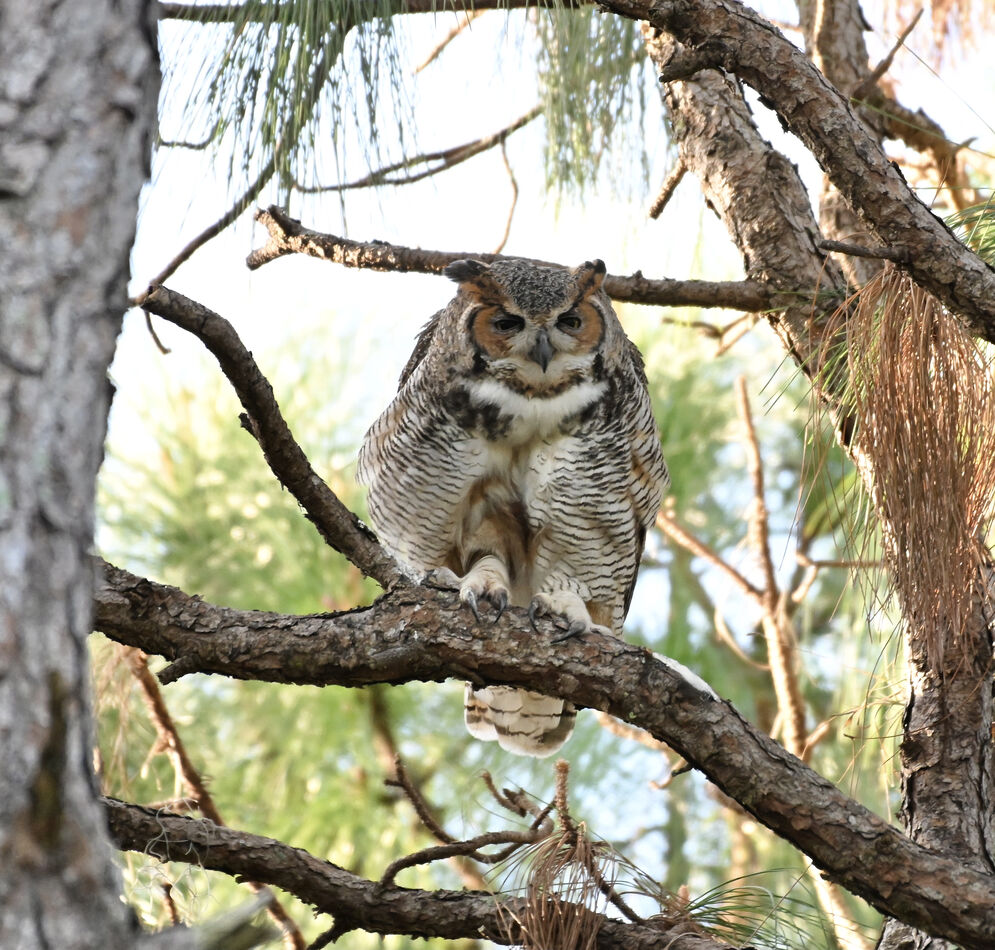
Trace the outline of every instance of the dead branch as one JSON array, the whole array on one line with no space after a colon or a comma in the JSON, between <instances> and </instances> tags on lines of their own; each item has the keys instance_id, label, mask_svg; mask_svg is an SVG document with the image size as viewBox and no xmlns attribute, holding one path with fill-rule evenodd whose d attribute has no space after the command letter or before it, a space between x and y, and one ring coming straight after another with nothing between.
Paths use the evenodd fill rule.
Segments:
<instances>
[{"instance_id":1,"label":"dead branch","mask_svg":"<svg viewBox=\"0 0 995 950\"><path fill-rule=\"evenodd\" d=\"M519 186L507 154L506 142L501 142L501 149L502 160L512 189L512 198L503 234L493 253L501 253L506 245L508 240L519 197Z\"/></svg>"},{"instance_id":2,"label":"dead branch","mask_svg":"<svg viewBox=\"0 0 995 950\"><path fill-rule=\"evenodd\" d=\"M711 548L680 525L669 512L662 511L657 514L656 525L673 541L718 569L743 593L750 597L759 605L763 602L763 591L751 582Z\"/></svg>"},{"instance_id":3,"label":"dead branch","mask_svg":"<svg viewBox=\"0 0 995 950\"><path fill-rule=\"evenodd\" d=\"M878 82L890 69L896 54L911 34L921 18L923 13L923 8L920 8L906 27L900 34L895 42L886 55L864 79L851 91L851 98L859 100L867 97L872 91Z\"/></svg>"},{"instance_id":4,"label":"dead branch","mask_svg":"<svg viewBox=\"0 0 995 950\"><path fill-rule=\"evenodd\" d=\"M218 607L106 565L95 603L96 627L115 640L172 658L185 657L187 669L248 679L346 686L464 678L469 668L491 683L543 690L585 707L606 711L644 729L676 750L759 820L809 856L829 876L887 914L977 950L995 944L995 878L914 842L836 788L739 716L732 707L697 689L662 658L613 638L591 637L553 644L554 627L542 621L537 635L523 609L510 609L496 623L478 627L460 607L456 592L400 586L368 608L337 614L299 617ZM272 884L269 876L245 872L247 876Z\"/></svg>"},{"instance_id":5,"label":"dead branch","mask_svg":"<svg viewBox=\"0 0 995 950\"><path fill-rule=\"evenodd\" d=\"M253 181L222 216L192 239L170 260L160 272L149 281L150 288L159 286L172 276L179 267L188 260L198 250L228 227L249 207L254 203L273 176L276 166L275 155L263 168ZM142 295L130 302L141 307Z\"/></svg>"},{"instance_id":6,"label":"dead branch","mask_svg":"<svg viewBox=\"0 0 995 950\"><path fill-rule=\"evenodd\" d=\"M397 859L387 867L379 883L383 885L393 884L396 875L405 868L433 862L455 856L465 856L482 863L493 864L502 862L523 846L539 840L542 836L530 831L517 831L509 830L481 834L470 839L429 847ZM494 853L484 853L478 849L497 844L508 846Z\"/></svg>"},{"instance_id":7,"label":"dead branch","mask_svg":"<svg viewBox=\"0 0 995 950\"><path fill-rule=\"evenodd\" d=\"M401 273L439 273L453 261L469 258L490 262L509 258L502 255L469 251L455 252L425 250L378 241L362 242L310 230L275 206L257 212L256 219L268 229L269 239L264 246L250 253L246 262L249 269L255 269L273 260L291 253L304 254L345 266ZM720 307L753 312L767 310L772 306L772 297L763 284L756 281L717 282L692 280L648 279L638 272L628 277L607 276L603 287L614 300L648 305ZM552 262L536 260L537 265L562 266Z\"/></svg>"},{"instance_id":8,"label":"dead branch","mask_svg":"<svg viewBox=\"0 0 995 950\"><path fill-rule=\"evenodd\" d=\"M770 548L769 533L769 515L765 498L764 474L762 458L749 404L745 376L739 375L735 382L737 407L743 427L748 469L753 486L753 499L748 520L748 529L764 578L763 596L766 610L775 610L778 596L778 587L775 568Z\"/></svg>"},{"instance_id":9,"label":"dead branch","mask_svg":"<svg viewBox=\"0 0 995 950\"><path fill-rule=\"evenodd\" d=\"M655 739L645 731L620 721L614 717L602 712L597 715L598 722L605 730L618 737L638 743L666 755L669 751L668 747L663 743Z\"/></svg>"},{"instance_id":10,"label":"dead branch","mask_svg":"<svg viewBox=\"0 0 995 950\"><path fill-rule=\"evenodd\" d=\"M474 891L425 891L382 884L361 878L306 852L274 840L218 826L211 822L163 813L111 799L103 800L113 839L120 848L153 855L161 860L188 863L240 877L250 877L284 889L317 910L335 917L334 933L338 936L358 928L373 933L451 939L483 937L501 945L522 943L522 931L499 910L494 896ZM658 950L678 935L665 927L643 926L606 917L600 922L597 950ZM680 950L733 950L728 944L703 935L680 936ZM504 897L501 905L513 915L522 913L524 900Z\"/></svg>"},{"instance_id":11,"label":"dead branch","mask_svg":"<svg viewBox=\"0 0 995 950\"><path fill-rule=\"evenodd\" d=\"M201 305L164 287L154 287L142 299L141 306L197 336L215 357L246 410L249 430L259 443L267 462L281 484L295 497L327 543L342 553L366 575L388 588L405 580L404 570L380 545L373 532L347 509L316 473L283 418L271 387L230 323Z\"/></svg>"},{"instance_id":12,"label":"dead branch","mask_svg":"<svg viewBox=\"0 0 995 950\"><path fill-rule=\"evenodd\" d=\"M395 761L397 777L384 783L402 789L410 801L423 825L443 844L444 848L428 848L393 862L384 873L381 883L392 882L398 871L406 867L435 861L445 857L463 858L485 864L497 864L503 862L522 846L534 843L548 836L552 831L552 822L547 818L552 806L540 809L522 792L503 795L498 792L489 773L484 772L482 778L498 804L520 817L532 813L537 817L526 831L511 830L491 833L460 841L444 829L425 800L419 788L415 785L398 757ZM485 853L478 849L493 844L508 845L497 852ZM483 879L477 871L476 876L479 883L476 889L487 889Z\"/></svg>"},{"instance_id":13,"label":"dead branch","mask_svg":"<svg viewBox=\"0 0 995 950\"><path fill-rule=\"evenodd\" d=\"M126 646L122 651L126 662L138 686L163 750L169 756L177 773L204 816L219 825L225 824L210 793L188 754L163 697L157 681L148 668L146 653ZM263 884L247 880L246 885L256 894L264 893L267 897L266 908L268 915L279 926L285 950L305 950L306 942L299 929L275 895ZM164 897L172 917L176 912L168 890L164 887Z\"/></svg>"},{"instance_id":14,"label":"dead branch","mask_svg":"<svg viewBox=\"0 0 995 950\"><path fill-rule=\"evenodd\" d=\"M871 248L851 243L827 239L821 239L816 242L821 249L844 254L850 256L863 258L887 260L899 263L906 263L909 259L910 253L906 248L889 247Z\"/></svg>"},{"instance_id":15,"label":"dead branch","mask_svg":"<svg viewBox=\"0 0 995 950\"><path fill-rule=\"evenodd\" d=\"M312 186L296 185L297 190L303 193L317 193L331 191L342 191L383 186L399 186L414 183L450 169L494 147L503 145L509 136L534 120L540 115L540 107L536 106L501 130L476 140L443 150L419 155L388 165L352 182L326 186ZM395 173L417 168L422 165L430 167L392 177Z\"/></svg>"}]
</instances>

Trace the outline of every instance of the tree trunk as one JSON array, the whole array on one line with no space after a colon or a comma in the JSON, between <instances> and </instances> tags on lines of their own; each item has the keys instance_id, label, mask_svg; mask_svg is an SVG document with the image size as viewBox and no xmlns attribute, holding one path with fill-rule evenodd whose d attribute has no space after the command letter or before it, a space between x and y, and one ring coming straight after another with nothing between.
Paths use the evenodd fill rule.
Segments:
<instances>
[{"instance_id":1,"label":"tree trunk","mask_svg":"<svg viewBox=\"0 0 995 950\"><path fill-rule=\"evenodd\" d=\"M989 617L992 577L989 565L979 580L974 612L961 632L944 631L939 669L930 659L923 630L909 622L906 633L909 670L909 696L904 718L901 751L902 783L902 817L909 836L918 843L963 860L965 864L987 873L995 872L995 823L993 817L995 778L995 753L991 734L993 718L991 621ZM953 943L927 935L892 918L885 923L878 946L879 950L947 950Z\"/></svg>"},{"instance_id":2,"label":"tree trunk","mask_svg":"<svg viewBox=\"0 0 995 950\"><path fill-rule=\"evenodd\" d=\"M100 462L111 390L106 376L126 302L126 283L140 190L146 178L158 83L156 48L146 0L37 0L0 0L0 354L0 682L0 946L25 950L55 947L64 950L135 946L137 923L120 899L120 889L93 773L86 639L91 629L94 482Z\"/></svg>"}]
</instances>

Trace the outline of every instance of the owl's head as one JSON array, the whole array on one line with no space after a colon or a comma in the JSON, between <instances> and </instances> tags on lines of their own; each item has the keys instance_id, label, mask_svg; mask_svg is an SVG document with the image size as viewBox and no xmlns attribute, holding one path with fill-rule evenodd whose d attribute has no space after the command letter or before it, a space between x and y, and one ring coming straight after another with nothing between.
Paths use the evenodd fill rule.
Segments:
<instances>
[{"instance_id":1,"label":"owl's head","mask_svg":"<svg viewBox=\"0 0 995 950\"><path fill-rule=\"evenodd\" d=\"M589 261L572 270L542 266L519 260L505 260L488 264L475 260L460 260L448 266L443 273L460 284L460 295L468 305L463 311L466 333L488 373L541 391L556 387L560 381L589 366L604 339L607 319L613 313L608 298L600 289L607 269L601 260Z\"/></svg>"}]
</instances>

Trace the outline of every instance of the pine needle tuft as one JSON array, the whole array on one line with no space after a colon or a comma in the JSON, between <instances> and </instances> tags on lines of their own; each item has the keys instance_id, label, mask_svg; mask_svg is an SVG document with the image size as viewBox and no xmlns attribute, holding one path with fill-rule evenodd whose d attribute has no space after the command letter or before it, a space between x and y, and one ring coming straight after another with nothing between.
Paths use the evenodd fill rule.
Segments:
<instances>
[{"instance_id":1,"label":"pine needle tuft","mask_svg":"<svg viewBox=\"0 0 995 950\"><path fill-rule=\"evenodd\" d=\"M871 499L880 524L891 583L902 604L906 618L918 634L912 641L924 643L931 668L942 669L945 643L957 644L971 611L995 499L995 402L992 391L992 367L980 344L930 295L889 265L846 304L846 362L856 431L851 448L870 485Z\"/></svg>"}]
</instances>

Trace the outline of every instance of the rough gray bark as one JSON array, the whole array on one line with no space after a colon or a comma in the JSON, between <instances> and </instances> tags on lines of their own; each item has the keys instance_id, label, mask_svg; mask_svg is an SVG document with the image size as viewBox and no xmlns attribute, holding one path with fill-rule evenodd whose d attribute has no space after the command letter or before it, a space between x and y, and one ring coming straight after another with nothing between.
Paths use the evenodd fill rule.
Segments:
<instances>
[{"instance_id":1,"label":"rough gray bark","mask_svg":"<svg viewBox=\"0 0 995 950\"><path fill-rule=\"evenodd\" d=\"M159 71L144 0L85 2L75 0L0 0L0 325L0 715L0 946L19 950L134 947L137 923L123 903L93 774L86 639L90 632L94 578L89 552L92 545L94 492L111 392L106 376L125 305L129 255L134 233L139 190L145 182Z\"/></svg>"},{"instance_id":2,"label":"rough gray bark","mask_svg":"<svg viewBox=\"0 0 995 950\"><path fill-rule=\"evenodd\" d=\"M909 670L909 696L903 722L903 741L900 749L902 772L902 818L911 839L934 850L960 858L965 864L991 874L995 869L995 753L991 732L993 719L992 672L992 636L990 615L991 567L979 573L975 610L962 631L940 630L943 660L940 669L935 667L926 646L926 632L913 624L907 624L906 639ZM894 919L885 923L878 950L947 950L952 944Z\"/></svg>"}]
</instances>

